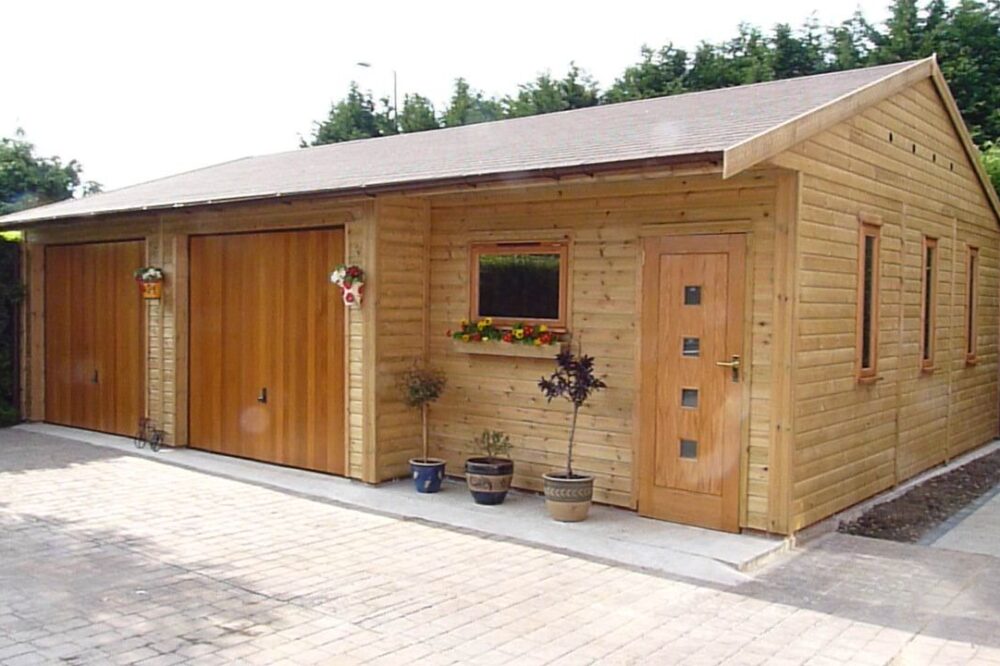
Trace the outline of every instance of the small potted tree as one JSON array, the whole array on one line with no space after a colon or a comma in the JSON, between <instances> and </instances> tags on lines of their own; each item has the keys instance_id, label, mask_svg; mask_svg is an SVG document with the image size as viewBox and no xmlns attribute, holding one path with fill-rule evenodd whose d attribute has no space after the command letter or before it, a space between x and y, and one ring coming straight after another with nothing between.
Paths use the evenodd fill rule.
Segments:
<instances>
[{"instance_id":1,"label":"small potted tree","mask_svg":"<svg viewBox=\"0 0 1000 666\"><path fill-rule=\"evenodd\" d=\"M444 477L445 469L445 460L428 457L428 410L430 403L436 400L442 393L446 384L446 379L440 371L418 365L415 365L402 376L400 386L404 401L407 405L421 410L422 426L422 457L410 459L410 468L418 493L434 493L439 491Z\"/></svg>"},{"instance_id":2,"label":"small potted tree","mask_svg":"<svg viewBox=\"0 0 1000 666\"><path fill-rule=\"evenodd\" d=\"M593 476L574 473L572 465L574 439L579 411L586 403L592 394L607 387L606 383L594 374L594 358L583 354L574 355L571 350L565 350L556 356L557 369L551 376L540 380L539 387L549 402L556 398L563 398L571 403L572 413L565 470L543 474L546 506L552 518L565 522L576 522L584 520L587 516L593 495Z\"/></svg>"},{"instance_id":3,"label":"small potted tree","mask_svg":"<svg viewBox=\"0 0 1000 666\"><path fill-rule=\"evenodd\" d=\"M469 458L466 462L466 476L468 487L475 502L484 505L497 505L503 502L511 485L515 463L507 457L511 448L510 437L501 431L485 430L474 441L476 448L485 453L483 457Z\"/></svg>"}]
</instances>

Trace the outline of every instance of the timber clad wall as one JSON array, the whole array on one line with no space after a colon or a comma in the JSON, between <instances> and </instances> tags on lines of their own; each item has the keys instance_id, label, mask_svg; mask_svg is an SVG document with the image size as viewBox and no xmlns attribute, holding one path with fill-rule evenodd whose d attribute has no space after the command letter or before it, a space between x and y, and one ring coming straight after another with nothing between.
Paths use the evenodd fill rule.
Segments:
<instances>
[{"instance_id":1,"label":"timber clad wall","mask_svg":"<svg viewBox=\"0 0 1000 666\"><path fill-rule=\"evenodd\" d=\"M792 530L801 528L993 438L997 433L998 234L996 221L933 84L928 79L777 157L774 163L802 171L802 201L798 240L798 326L795 384L795 450ZM858 231L859 212L882 216L881 303L877 383L861 386L855 380ZM932 373L922 372L920 343L923 236L938 238L938 266L936 366ZM964 348L967 250L970 245L981 248L978 326L979 363L966 366Z\"/></svg>"},{"instance_id":2,"label":"timber clad wall","mask_svg":"<svg viewBox=\"0 0 1000 666\"><path fill-rule=\"evenodd\" d=\"M432 411L431 437L436 454L448 460L450 474L461 474L463 460L473 454L471 439L485 428L503 429L513 437L516 486L540 491L541 473L563 466L570 411L562 403L547 404L537 388L538 379L554 367L545 360L470 355L455 351L445 333L469 314L469 243L477 241L524 241L570 238L570 331L587 353L597 357L599 371L607 374L608 388L581 412L575 460L578 468L596 475L595 496L598 501L634 508L636 500L633 456L637 442L635 412L638 383L638 292L641 236L668 233L748 232L749 240L747 298L753 325L745 327L751 340L743 351L751 360L749 416L749 485L744 488L745 526L767 530L768 447L770 440L770 346L773 333L773 219L775 208L775 181L769 174L755 172L724 181L716 175L444 196L432 199L430 331L430 362L446 371L450 384L443 399Z\"/></svg>"},{"instance_id":3,"label":"timber clad wall","mask_svg":"<svg viewBox=\"0 0 1000 666\"><path fill-rule=\"evenodd\" d=\"M376 432L378 481L409 475L409 458L420 455L422 448L420 411L403 404L398 384L398 377L416 362L425 359L427 252L429 225L429 208L426 200L391 197L376 199L376 261L378 277L375 302L378 324L375 332L377 397Z\"/></svg>"}]
</instances>

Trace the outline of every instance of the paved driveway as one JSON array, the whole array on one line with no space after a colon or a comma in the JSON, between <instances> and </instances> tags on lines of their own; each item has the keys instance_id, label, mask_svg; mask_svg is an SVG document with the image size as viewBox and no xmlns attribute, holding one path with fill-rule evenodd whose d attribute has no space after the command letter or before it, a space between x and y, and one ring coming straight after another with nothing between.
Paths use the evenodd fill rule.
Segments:
<instances>
[{"instance_id":1,"label":"paved driveway","mask_svg":"<svg viewBox=\"0 0 1000 666\"><path fill-rule=\"evenodd\" d=\"M996 558L833 535L738 587L721 589L605 564L477 534L375 515L121 453L41 435L0 430L0 663L286 663L575 664L604 663L768 664L1000 663L1000 562Z\"/></svg>"}]
</instances>

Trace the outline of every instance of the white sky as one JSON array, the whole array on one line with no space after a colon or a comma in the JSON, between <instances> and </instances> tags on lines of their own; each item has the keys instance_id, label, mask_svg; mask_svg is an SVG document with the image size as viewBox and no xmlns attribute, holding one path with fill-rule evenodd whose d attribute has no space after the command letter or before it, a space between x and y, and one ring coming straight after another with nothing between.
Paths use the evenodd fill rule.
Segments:
<instances>
[{"instance_id":1,"label":"white sky","mask_svg":"<svg viewBox=\"0 0 1000 666\"><path fill-rule=\"evenodd\" d=\"M504 2L307 2L300 0L221 2L210 0L53 2L11 0L0 11L0 48L5 64L0 85L0 135L9 136L21 126L43 154L81 161L86 175L110 189L242 156L294 149L354 79L378 96L391 94L392 68L396 67L401 92L419 92L430 97L440 111L448 99L453 79L461 75L488 94L503 95L547 69L560 76L573 59L606 87L628 65L636 61L642 43L657 47L669 41L689 49L702 39L715 42L732 36L741 20L768 28L778 21L799 25L813 11L822 24L839 23L860 6L870 20L883 21L888 0L769 1L723 0L676 3L623 0L579 2L508 0ZM380 68L360 69L357 61L367 61Z\"/></svg>"}]
</instances>

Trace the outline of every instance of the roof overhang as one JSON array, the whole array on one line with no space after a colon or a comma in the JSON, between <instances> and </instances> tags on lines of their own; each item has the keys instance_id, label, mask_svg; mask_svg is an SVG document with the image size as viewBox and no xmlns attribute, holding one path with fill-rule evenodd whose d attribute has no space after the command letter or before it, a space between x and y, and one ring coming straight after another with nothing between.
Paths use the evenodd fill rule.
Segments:
<instances>
[{"instance_id":1,"label":"roof overhang","mask_svg":"<svg viewBox=\"0 0 1000 666\"><path fill-rule=\"evenodd\" d=\"M723 173L723 151L714 151L645 159L574 165L565 167L503 172L457 177L429 179L349 188L266 193L248 196L194 200L183 202L120 208L73 215L55 215L27 220L6 222L0 217L0 230L21 230L56 224L67 224L107 217L155 212L203 209L209 207L260 202L287 201L320 198L353 198L395 194L426 195L444 194L479 189L562 183L668 175L678 168L697 167L701 173Z\"/></svg>"},{"instance_id":2,"label":"roof overhang","mask_svg":"<svg viewBox=\"0 0 1000 666\"><path fill-rule=\"evenodd\" d=\"M973 141L937 62L935 54L849 93L725 149L723 160L723 178L731 177L775 157L802 142L856 115L862 111L902 91L927 78L931 79L942 99L963 147L970 160L999 225L1000 223L1000 200L981 162L979 152Z\"/></svg>"}]
</instances>

